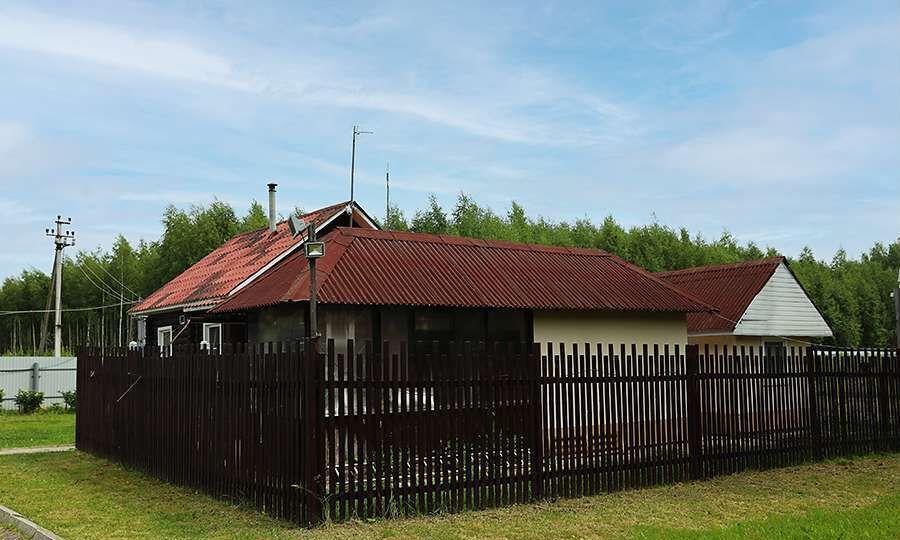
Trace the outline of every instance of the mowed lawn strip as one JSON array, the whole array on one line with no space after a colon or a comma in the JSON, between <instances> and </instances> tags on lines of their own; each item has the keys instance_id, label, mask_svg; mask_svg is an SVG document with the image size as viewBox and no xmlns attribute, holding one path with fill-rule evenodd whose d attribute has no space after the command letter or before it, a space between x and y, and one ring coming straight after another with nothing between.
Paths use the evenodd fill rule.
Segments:
<instances>
[{"instance_id":1,"label":"mowed lawn strip","mask_svg":"<svg viewBox=\"0 0 900 540\"><path fill-rule=\"evenodd\" d=\"M900 538L900 454L881 455L761 472L751 472L700 482L461 514L327 525L311 531L273 520L247 507L235 505L165 483L107 461L78 452L0 457L0 502L70 540L82 538L447 538L520 538L545 540L551 538L690 538L694 537L735 538L799 537L830 538L853 537Z\"/></svg>"},{"instance_id":2,"label":"mowed lawn strip","mask_svg":"<svg viewBox=\"0 0 900 540\"><path fill-rule=\"evenodd\" d=\"M0 413L0 449L9 448L68 445L75 443L75 414L71 413L50 412L48 411L25 415L8 411Z\"/></svg>"}]
</instances>

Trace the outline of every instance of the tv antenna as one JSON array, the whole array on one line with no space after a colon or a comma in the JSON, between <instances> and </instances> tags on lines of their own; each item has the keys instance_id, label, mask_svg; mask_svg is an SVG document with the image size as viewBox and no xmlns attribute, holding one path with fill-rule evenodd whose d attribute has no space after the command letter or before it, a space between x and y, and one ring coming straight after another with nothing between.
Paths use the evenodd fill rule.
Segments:
<instances>
[{"instance_id":1,"label":"tv antenna","mask_svg":"<svg viewBox=\"0 0 900 540\"><path fill-rule=\"evenodd\" d=\"M386 172L385 176L386 180L386 205L385 224L387 224L390 218L390 194L389 171L389 161L386 165Z\"/></svg>"},{"instance_id":2,"label":"tv antenna","mask_svg":"<svg viewBox=\"0 0 900 540\"><path fill-rule=\"evenodd\" d=\"M355 165L356 145L357 137L362 134L372 134L375 132L369 131L361 131L358 125L354 125L353 128L351 161L351 180L350 203L349 209L351 213L350 218L350 226L352 227L353 223L352 212L355 199L354 189L355 185Z\"/></svg>"}]
</instances>

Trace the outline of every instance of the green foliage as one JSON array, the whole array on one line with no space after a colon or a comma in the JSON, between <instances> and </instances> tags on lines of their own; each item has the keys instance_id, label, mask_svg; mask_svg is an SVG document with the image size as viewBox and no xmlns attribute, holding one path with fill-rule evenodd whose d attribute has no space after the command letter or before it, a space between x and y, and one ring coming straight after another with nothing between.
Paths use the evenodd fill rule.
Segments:
<instances>
[{"instance_id":1,"label":"green foliage","mask_svg":"<svg viewBox=\"0 0 900 540\"><path fill-rule=\"evenodd\" d=\"M27 390L19 390L15 398L15 402L20 411L24 414L30 414L40 409L44 399L44 395L42 392Z\"/></svg>"},{"instance_id":2,"label":"green foliage","mask_svg":"<svg viewBox=\"0 0 900 540\"><path fill-rule=\"evenodd\" d=\"M5 398L5 392L1 387L0 390L0 404L2 404L2 402Z\"/></svg>"},{"instance_id":3,"label":"green foliage","mask_svg":"<svg viewBox=\"0 0 900 540\"><path fill-rule=\"evenodd\" d=\"M236 234L266 227L268 219L263 205L253 200L244 216L238 216L231 206L219 200L205 206L193 206L187 209L167 208L163 216L164 234L156 241L139 241L135 246L120 235L109 251L81 252L63 262L63 307L112 306L108 309L68 313L64 319L64 343L68 346L83 344L119 344L119 296L125 307L154 291ZM754 259L779 254L775 248L740 243L726 231L716 239L706 239L683 228L675 229L654 221L650 224L625 228L609 215L597 224L586 218L558 222L530 215L515 201L505 213L495 213L490 207L479 205L470 195L460 194L449 213L432 194L425 206L408 219L400 209L392 206L384 225L385 229L455 235L518 242L603 249L650 271L658 271ZM797 259L789 263L835 332L834 344L878 346L894 343L894 312L890 297L900 265L900 238L888 245L877 244L855 261L839 251L831 262L819 260L806 248ZM39 351L42 315L34 313L0 317L0 354L43 354L52 349L52 315L47 326L49 338L43 351ZM30 268L18 276L6 278L0 287L0 305L3 311L43 310L52 281L47 273ZM134 337L134 326L128 319L121 328L123 345Z\"/></svg>"},{"instance_id":4,"label":"green foliage","mask_svg":"<svg viewBox=\"0 0 900 540\"><path fill-rule=\"evenodd\" d=\"M435 195L429 195L428 208L423 211L417 211L413 218L410 229L416 232L439 234L449 233L449 221L446 214L439 204Z\"/></svg>"},{"instance_id":5,"label":"green foliage","mask_svg":"<svg viewBox=\"0 0 900 540\"><path fill-rule=\"evenodd\" d=\"M76 409L76 391L71 390L69 391L62 391L61 393L66 409L74 412Z\"/></svg>"},{"instance_id":6,"label":"green foliage","mask_svg":"<svg viewBox=\"0 0 900 540\"><path fill-rule=\"evenodd\" d=\"M63 342L68 347L84 344L119 344L119 305L121 295L124 311L135 301L148 295L236 234L267 227L268 219L263 206L256 201L252 202L244 216L239 217L227 203L215 201L207 206L194 206L186 210L169 207L163 214L164 232L159 240L150 242L142 240L135 246L123 236L117 237L108 253L100 250L78 252L72 257L67 257L63 265L63 307L113 306L104 310L67 313L64 318ZM53 350L53 318L51 313L47 326L48 338L42 351L40 345L43 314L37 313L0 316L0 354L41 355ZM34 269L27 269L18 276L6 278L0 287L0 311L44 310L51 284L50 274ZM121 328L123 345L134 338L134 323L125 317Z\"/></svg>"},{"instance_id":7,"label":"green foliage","mask_svg":"<svg viewBox=\"0 0 900 540\"><path fill-rule=\"evenodd\" d=\"M529 217L520 204L513 202L505 216L498 216L490 208L478 205L469 195L460 194L449 216L432 194L425 209L416 213L408 224L400 211L392 212L385 228L392 229L551 245L585 247L605 250L652 272L712 264L729 263L779 255L774 247L763 249L753 243L742 245L726 230L718 239L708 240L698 235L692 236L686 228L674 229L657 222L625 229L609 215L598 225L587 219L578 219L574 223L549 221L541 217ZM839 251L830 263L817 260L808 248L796 259L788 262L834 331L835 336L830 343L851 346L888 346L895 342L894 311L890 293L896 285L897 271L900 266L900 238L888 246L878 243L858 260L849 259L844 251Z\"/></svg>"}]
</instances>

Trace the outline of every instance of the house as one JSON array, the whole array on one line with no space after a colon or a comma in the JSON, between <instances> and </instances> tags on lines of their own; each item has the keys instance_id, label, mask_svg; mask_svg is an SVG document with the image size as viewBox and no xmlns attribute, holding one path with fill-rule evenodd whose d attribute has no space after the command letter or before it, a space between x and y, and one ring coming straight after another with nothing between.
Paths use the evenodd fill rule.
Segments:
<instances>
[{"instance_id":1,"label":"house","mask_svg":"<svg viewBox=\"0 0 900 540\"><path fill-rule=\"evenodd\" d=\"M129 314L138 320L138 341L143 345L168 347L173 343L199 343L205 340L213 350L219 350L225 342L244 342L257 336L249 332L247 321L241 317L218 316L210 318L209 311L255 281L302 246L305 239L292 237L287 221L276 222L275 199L275 184L269 184L269 227L237 235L151 294L130 310ZM379 227L359 205L342 202L303 215L300 219L317 224L317 234L322 235L338 226L351 225L359 229Z\"/></svg>"},{"instance_id":2,"label":"house","mask_svg":"<svg viewBox=\"0 0 900 540\"><path fill-rule=\"evenodd\" d=\"M707 266L657 273L658 277L717 308L718 312L692 313L687 316L689 343L714 346L742 346L780 350L785 346L802 346L811 340L833 336L831 329L782 256L732 264Z\"/></svg>"},{"instance_id":3,"label":"house","mask_svg":"<svg viewBox=\"0 0 900 540\"><path fill-rule=\"evenodd\" d=\"M337 353L345 352L348 337L361 347L364 342L414 343L439 341L445 348L450 341L628 344L635 343L683 345L687 342L687 315L712 311L712 307L653 275L610 254L597 250L542 246L437 235L339 227L324 235L325 254L317 263L319 334L336 340ZM210 310L209 315L246 321L250 342L280 341L308 333L309 271L303 252L297 251Z\"/></svg>"}]
</instances>

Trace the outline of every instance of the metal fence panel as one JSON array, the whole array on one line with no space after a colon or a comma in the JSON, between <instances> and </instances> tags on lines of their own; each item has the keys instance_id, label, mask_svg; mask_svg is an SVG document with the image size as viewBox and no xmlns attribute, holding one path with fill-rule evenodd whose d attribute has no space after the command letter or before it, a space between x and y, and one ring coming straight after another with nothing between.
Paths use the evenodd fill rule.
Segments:
<instances>
[{"instance_id":1,"label":"metal fence panel","mask_svg":"<svg viewBox=\"0 0 900 540\"><path fill-rule=\"evenodd\" d=\"M44 406L63 402L61 392L66 391L75 391L76 385L77 357L42 357L24 356L22 357L0 357L0 386L4 393L4 400L0 404L0 408L9 409L15 409L14 401L16 393L20 390L36 390L44 393L45 397ZM34 364L38 365L36 386Z\"/></svg>"}]
</instances>

